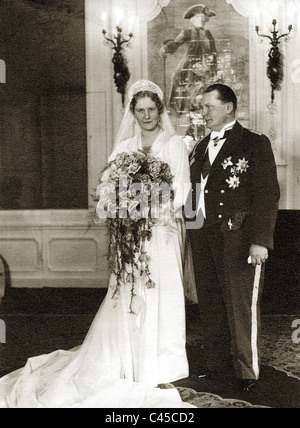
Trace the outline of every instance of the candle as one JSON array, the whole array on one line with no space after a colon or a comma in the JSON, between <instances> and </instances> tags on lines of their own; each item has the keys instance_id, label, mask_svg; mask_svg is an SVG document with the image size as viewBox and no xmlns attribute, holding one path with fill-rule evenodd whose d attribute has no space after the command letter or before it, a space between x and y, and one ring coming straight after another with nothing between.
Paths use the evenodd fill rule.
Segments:
<instances>
[{"instance_id":1,"label":"candle","mask_svg":"<svg viewBox=\"0 0 300 428\"><path fill-rule=\"evenodd\" d=\"M279 20L281 16L280 12L281 10L281 5L279 0L272 0L270 10L271 10L273 15L273 19Z\"/></svg>"},{"instance_id":2,"label":"candle","mask_svg":"<svg viewBox=\"0 0 300 428\"><path fill-rule=\"evenodd\" d=\"M288 25L292 24L293 23L295 19L295 15L297 11L293 0L289 0L289 5L287 7L287 15Z\"/></svg>"},{"instance_id":3,"label":"candle","mask_svg":"<svg viewBox=\"0 0 300 428\"><path fill-rule=\"evenodd\" d=\"M107 18L107 13L104 11L101 16L101 18L104 24L106 24Z\"/></svg>"},{"instance_id":4,"label":"candle","mask_svg":"<svg viewBox=\"0 0 300 428\"><path fill-rule=\"evenodd\" d=\"M116 8L115 12L116 20L116 25L119 26L121 25L121 21L123 17L123 12L120 8Z\"/></svg>"},{"instance_id":5,"label":"candle","mask_svg":"<svg viewBox=\"0 0 300 428\"><path fill-rule=\"evenodd\" d=\"M254 19L256 24L260 27L262 23L262 13L260 8L258 6L253 12Z\"/></svg>"},{"instance_id":6,"label":"candle","mask_svg":"<svg viewBox=\"0 0 300 428\"><path fill-rule=\"evenodd\" d=\"M129 31L131 33L133 29L135 21L135 16L131 16L129 22L128 32Z\"/></svg>"}]
</instances>

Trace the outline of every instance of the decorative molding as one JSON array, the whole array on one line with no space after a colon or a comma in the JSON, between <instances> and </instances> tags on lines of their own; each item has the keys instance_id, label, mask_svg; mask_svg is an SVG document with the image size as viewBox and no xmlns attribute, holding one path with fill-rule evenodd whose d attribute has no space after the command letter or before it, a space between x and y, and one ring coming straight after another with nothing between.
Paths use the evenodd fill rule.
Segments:
<instances>
[{"instance_id":1,"label":"decorative molding","mask_svg":"<svg viewBox=\"0 0 300 428\"><path fill-rule=\"evenodd\" d=\"M171 0L155 0L143 1L143 2L136 0L137 4L137 16L139 16L139 38L140 42L138 47L140 51L140 55L139 58L136 54L136 59L139 61L135 64L135 68L139 71L139 76L135 75L135 80L142 79L140 78L147 79L148 77L148 29L147 24L153 20L161 13L164 8L168 6Z\"/></svg>"},{"instance_id":2,"label":"decorative molding","mask_svg":"<svg viewBox=\"0 0 300 428\"><path fill-rule=\"evenodd\" d=\"M62 228L77 228L86 231L88 226L88 210L36 210L30 211L24 210L20 211L9 210L5 211L0 211L0 232L2 229L4 233L9 230L13 231L17 228L21 228L25 230L48 230ZM106 228L105 221L103 221L94 229L102 229Z\"/></svg>"},{"instance_id":3,"label":"decorative molding","mask_svg":"<svg viewBox=\"0 0 300 428\"><path fill-rule=\"evenodd\" d=\"M112 142L108 132L108 114L106 110L107 102L107 94L104 92L87 93L87 105L88 135L88 177L89 195L92 189L97 187L98 183L99 174L104 168L109 154L112 148L113 143ZM90 195L89 199L92 204L92 199ZM102 115L98 115L100 111Z\"/></svg>"},{"instance_id":4,"label":"decorative molding","mask_svg":"<svg viewBox=\"0 0 300 428\"><path fill-rule=\"evenodd\" d=\"M279 119L282 109L274 102L267 105L269 116L269 125L268 136L270 139L272 146L277 165L285 165L286 163L285 154L285 150L283 142L284 141L282 137L284 132L282 128L282 120Z\"/></svg>"},{"instance_id":5,"label":"decorative molding","mask_svg":"<svg viewBox=\"0 0 300 428\"><path fill-rule=\"evenodd\" d=\"M1 251L3 251L3 256L5 259L9 258L9 253L13 252L14 256L9 261L9 265L12 272L36 272L41 271L42 267L41 248L41 244L38 239L32 238L13 237L9 238L0 238L1 247ZM34 263L28 264L29 258ZM19 264L15 261L17 260L25 264Z\"/></svg>"},{"instance_id":6,"label":"decorative molding","mask_svg":"<svg viewBox=\"0 0 300 428\"><path fill-rule=\"evenodd\" d=\"M252 1L246 0L226 0L227 4L231 4L236 11L241 15L245 17L257 16L257 12L259 9L260 5L258 0L250 0Z\"/></svg>"},{"instance_id":7,"label":"decorative molding","mask_svg":"<svg viewBox=\"0 0 300 428\"><path fill-rule=\"evenodd\" d=\"M56 276L50 277L52 278L41 276L34 276L36 277L21 275L14 275L13 280L13 288L31 288L35 289L50 288L95 288L99 289L100 288L106 289L108 285L107 274L106 272L102 272L102 275L97 275L97 276L85 273L84 276L76 276L73 274Z\"/></svg>"},{"instance_id":8,"label":"decorative molding","mask_svg":"<svg viewBox=\"0 0 300 428\"><path fill-rule=\"evenodd\" d=\"M147 2L137 0L137 15L141 18L149 22L156 18L161 12L164 8L168 6L171 0L147 0Z\"/></svg>"},{"instance_id":9,"label":"decorative molding","mask_svg":"<svg viewBox=\"0 0 300 428\"><path fill-rule=\"evenodd\" d=\"M71 272L76 273L93 272L97 272L98 248L98 244L97 240L92 238L67 237L58 237L50 239L47 244L47 267L52 272L62 272L66 273ZM92 258L87 260L88 254L92 254ZM89 249L87 243L92 244L92 245ZM81 255L86 254L86 259ZM56 262L59 258L59 263ZM66 257L66 251L67 253L67 260ZM53 244L54 248L51 248Z\"/></svg>"},{"instance_id":10,"label":"decorative molding","mask_svg":"<svg viewBox=\"0 0 300 428\"><path fill-rule=\"evenodd\" d=\"M0 252L10 268L11 284L14 288L72 287L95 288L106 288L108 283L108 268L105 253L106 249L107 231L105 223L87 231L87 222L88 214L86 210L51 210L49 211L0 211ZM49 250L49 242L60 241L55 247ZM72 243L65 245L66 241L74 243L72 252ZM54 253L54 264L51 259ZM67 257L64 262L65 253Z\"/></svg>"}]
</instances>

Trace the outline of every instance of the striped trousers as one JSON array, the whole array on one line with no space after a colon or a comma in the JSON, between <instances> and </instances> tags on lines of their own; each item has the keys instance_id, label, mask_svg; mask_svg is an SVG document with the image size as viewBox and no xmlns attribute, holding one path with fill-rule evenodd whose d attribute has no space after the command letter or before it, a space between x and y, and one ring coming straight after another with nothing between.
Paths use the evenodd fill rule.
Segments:
<instances>
[{"instance_id":1,"label":"striped trousers","mask_svg":"<svg viewBox=\"0 0 300 428\"><path fill-rule=\"evenodd\" d=\"M220 225L206 226L199 230L190 230L190 235L196 284L203 330L203 361L207 369L213 370L232 359L237 379L259 379L260 371L260 344L261 322L260 302L263 288L264 274L264 266L257 268L248 263L249 251L251 245L248 234L243 225L239 230L221 232Z\"/></svg>"}]
</instances>

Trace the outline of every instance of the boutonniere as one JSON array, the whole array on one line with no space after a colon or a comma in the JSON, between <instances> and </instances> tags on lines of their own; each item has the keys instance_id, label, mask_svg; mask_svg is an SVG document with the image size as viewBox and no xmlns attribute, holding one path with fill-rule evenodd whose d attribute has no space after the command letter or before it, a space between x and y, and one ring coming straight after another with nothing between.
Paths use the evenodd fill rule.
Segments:
<instances>
[{"instance_id":1,"label":"boutonniere","mask_svg":"<svg viewBox=\"0 0 300 428\"><path fill-rule=\"evenodd\" d=\"M234 165L231 161L233 157L230 157L225 160L222 165L225 171L229 166L232 166L231 171L231 176L226 181L226 182L229 186L229 188L234 189L232 190L239 188L241 183L240 175L247 172L247 171L249 167L249 161L248 161L244 158Z\"/></svg>"}]
</instances>

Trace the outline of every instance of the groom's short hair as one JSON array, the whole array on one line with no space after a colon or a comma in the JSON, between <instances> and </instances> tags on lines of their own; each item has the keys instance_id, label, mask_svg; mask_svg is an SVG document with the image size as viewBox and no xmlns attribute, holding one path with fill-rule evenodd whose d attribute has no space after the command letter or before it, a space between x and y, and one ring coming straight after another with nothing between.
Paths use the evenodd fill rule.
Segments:
<instances>
[{"instance_id":1,"label":"groom's short hair","mask_svg":"<svg viewBox=\"0 0 300 428\"><path fill-rule=\"evenodd\" d=\"M227 103L231 102L233 104L234 108L234 112L236 112L238 103L237 101L237 97L234 91L229 86L222 84L217 83L217 84L210 85L205 91L205 93L209 93L215 91L217 91L219 95L219 98L222 102Z\"/></svg>"}]
</instances>

